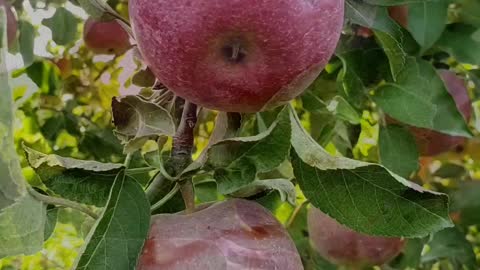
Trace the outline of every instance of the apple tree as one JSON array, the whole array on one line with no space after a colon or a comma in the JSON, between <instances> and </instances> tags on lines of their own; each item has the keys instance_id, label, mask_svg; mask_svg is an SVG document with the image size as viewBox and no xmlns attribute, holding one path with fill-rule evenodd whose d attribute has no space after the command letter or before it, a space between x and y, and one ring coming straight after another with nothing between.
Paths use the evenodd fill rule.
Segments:
<instances>
[{"instance_id":1,"label":"apple tree","mask_svg":"<svg viewBox=\"0 0 480 270\"><path fill-rule=\"evenodd\" d=\"M215 270L264 269L478 269L480 265L480 45L480 4L474 0L176 0L0 0L0 269L127 269L150 270L210 269Z\"/></svg>"}]
</instances>

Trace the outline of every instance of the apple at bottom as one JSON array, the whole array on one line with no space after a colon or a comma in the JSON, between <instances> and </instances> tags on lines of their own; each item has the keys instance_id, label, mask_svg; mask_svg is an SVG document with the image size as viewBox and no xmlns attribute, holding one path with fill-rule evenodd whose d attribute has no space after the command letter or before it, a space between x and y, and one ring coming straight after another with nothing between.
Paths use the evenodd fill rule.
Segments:
<instances>
[{"instance_id":1,"label":"apple at bottom","mask_svg":"<svg viewBox=\"0 0 480 270\"><path fill-rule=\"evenodd\" d=\"M254 270L268 270L272 269L285 270L299 270L303 268L301 260L294 244L288 233L270 212L255 202L239 199L234 199L214 204L190 214L162 214L152 217L151 229L139 261L138 270L241 270L249 269Z\"/></svg>"}]
</instances>

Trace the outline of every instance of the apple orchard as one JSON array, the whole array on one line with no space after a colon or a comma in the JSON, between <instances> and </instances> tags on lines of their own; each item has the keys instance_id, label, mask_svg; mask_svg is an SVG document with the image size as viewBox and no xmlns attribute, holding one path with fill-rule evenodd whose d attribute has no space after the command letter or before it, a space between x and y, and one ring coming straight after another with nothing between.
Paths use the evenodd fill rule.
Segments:
<instances>
[{"instance_id":1,"label":"apple orchard","mask_svg":"<svg viewBox=\"0 0 480 270\"><path fill-rule=\"evenodd\" d=\"M298 270L305 269L480 270L480 2L473 0L0 0L0 270L22 269L129 270Z\"/></svg>"}]
</instances>

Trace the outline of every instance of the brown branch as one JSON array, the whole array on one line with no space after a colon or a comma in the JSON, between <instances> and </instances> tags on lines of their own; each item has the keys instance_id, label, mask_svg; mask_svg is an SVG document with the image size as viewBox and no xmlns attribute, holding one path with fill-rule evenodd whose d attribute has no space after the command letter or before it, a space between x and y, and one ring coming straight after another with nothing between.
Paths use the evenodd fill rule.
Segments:
<instances>
[{"instance_id":1,"label":"brown branch","mask_svg":"<svg viewBox=\"0 0 480 270\"><path fill-rule=\"evenodd\" d=\"M173 139L173 144L171 153L171 157L168 163L168 167L172 169L175 176L179 175L192 161L192 152L194 144L194 130L197 120L197 106L194 104L187 101L184 103L183 110L178 111L179 115L181 112L180 122L176 133ZM184 200L187 211L185 212L191 212L194 208L194 194L192 180L190 177L185 179L179 179L181 185L180 190ZM146 190L147 196L152 203L156 201L158 195L161 191L166 178L160 173L155 178Z\"/></svg>"}]
</instances>

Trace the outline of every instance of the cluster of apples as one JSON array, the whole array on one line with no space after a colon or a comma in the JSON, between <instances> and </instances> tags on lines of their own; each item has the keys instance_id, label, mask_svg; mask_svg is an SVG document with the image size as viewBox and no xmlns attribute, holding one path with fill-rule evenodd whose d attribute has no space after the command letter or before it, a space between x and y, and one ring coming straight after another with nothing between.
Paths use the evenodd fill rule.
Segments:
<instances>
[{"instance_id":1,"label":"cluster of apples","mask_svg":"<svg viewBox=\"0 0 480 270\"><path fill-rule=\"evenodd\" d=\"M173 6L169 1L130 0L129 9L134 35L143 58L158 79L176 94L203 107L230 112L257 112L274 107L289 101L301 93L319 74L333 53L340 35L343 23L344 1L335 0L205 1L178 0ZM294 244L282 225L265 209L256 203L244 200L235 199L198 208L193 214L161 214L153 217L150 232L138 263L138 270L161 269L171 270L180 269L303 269L302 263ZM329 261L357 269L369 266L385 264L400 253L405 243L404 239L367 236L348 229L312 206L308 213L308 226L312 246ZM116 21L105 22L90 19L85 23L84 38L86 46L96 53L120 54L131 47L128 35ZM411 127L411 131L415 134L422 155L432 155L449 150L464 140L433 131ZM467 120L471 114L470 104L464 83L450 71L440 71L441 77ZM389 7L390 16L405 28L408 23L408 11L405 6Z\"/></svg>"},{"instance_id":2,"label":"cluster of apples","mask_svg":"<svg viewBox=\"0 0 480 270\"><path fill-rule=\"evenodd\" d=\"M160 81L179 96L207 108L233 112L257 112L285 103L300 94L319 74L333 53L342 29L344 2L336 0L254 1L198 1L180 0L173 5L167 1L131 0L129 4L131 22L138 47L145 61ZM165 214L154 216L149 234L138 264L138 270L163 269L169 270L182 269L303 269L302 263L294 244L285 230L269 212L255 202L236 199L203 207L192 214ZM372 265L383 264L397 255L403 246L403 240L373 237L359 234L344 227L332 219L312 208L309 214L309 224L312 244L323 256L333 262L348 265Z\"/></svg>"}]
</instances>

